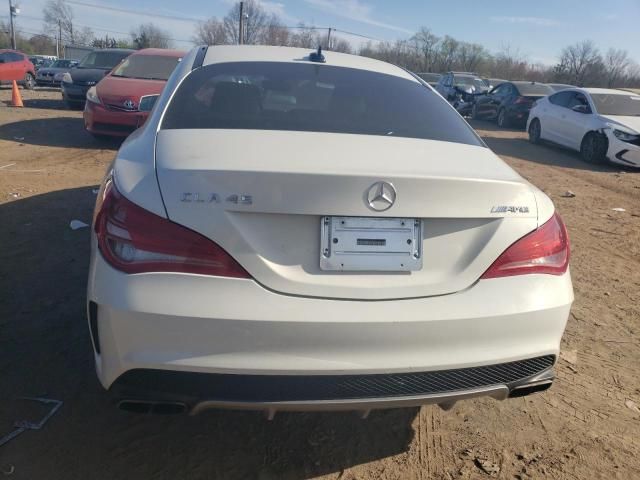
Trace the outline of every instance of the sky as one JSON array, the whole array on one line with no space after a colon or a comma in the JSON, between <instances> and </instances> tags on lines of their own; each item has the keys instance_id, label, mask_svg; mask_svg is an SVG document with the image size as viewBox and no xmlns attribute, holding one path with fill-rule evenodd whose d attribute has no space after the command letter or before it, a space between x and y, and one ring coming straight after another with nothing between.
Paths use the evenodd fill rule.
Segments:
<instances>
[{"instance_id":1,"label":"sky","mask_svg":"<svg viewBox=\"0 0 640 480\"><path fill-rule=\"evenodd\" d=\"M439 36L448 35L460 40L482 44L492 52L496 52L507 46L527 57L530 61L553 65L564 46L590 38L604 52L610 47L625 49L636 62L640 63L640 0L538 0L534 1L494 0L490 2L471 0L446 1L442 0L258 0L267 11L278 14L286 25L294 26L301 22L320 27L331 27L369 37L375 41L390 41L408 39L421 27L426 27ZM67 0L72 7L77 25L92 27L97 36L109 35L123 37L140 23L151 22L170 32L176 48L190 48L196 22L213 16L222 18L235 2L230 0ZM17 19L17 29L30 33L43 32L42 11L46 0L15 0L21 11ZM356 46L368 41L367 38L338 33Z\"/></svg>"}]
</instances>

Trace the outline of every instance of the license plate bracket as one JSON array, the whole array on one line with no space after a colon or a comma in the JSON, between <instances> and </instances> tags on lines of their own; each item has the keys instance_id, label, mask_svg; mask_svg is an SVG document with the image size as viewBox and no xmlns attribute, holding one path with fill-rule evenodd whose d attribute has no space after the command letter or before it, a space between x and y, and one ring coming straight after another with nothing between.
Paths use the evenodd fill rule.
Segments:
<instances>
[{"instance_id":1,"label":"license plate bracket","mask_svg":"<svg viewBox=\"0 0 640 480\"><path fill-rule=\"evenodd\" d=\"M327 271L358 271L403 272L416 271L422 269L422 223L419 219L411 218L342 217L326 216L321 218L321 236L320 269Z\"/></svg>"}]
</instances>

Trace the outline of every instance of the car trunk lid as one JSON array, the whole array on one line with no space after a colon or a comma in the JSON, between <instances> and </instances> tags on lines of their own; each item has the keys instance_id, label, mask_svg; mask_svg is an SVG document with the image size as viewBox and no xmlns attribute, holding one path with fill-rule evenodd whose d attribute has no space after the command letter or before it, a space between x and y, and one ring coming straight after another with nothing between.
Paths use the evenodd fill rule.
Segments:
<instances>
[{"instance_id":1,"label":"car trunk lid","mask_svg":"<svg viewBox=\"0 0 640 480\"><path fill-rule=\"evenodd\" d=\"M156 163L159 184L169 218L207 236L224 248L262 285L275 291L288 294L332 298L377 300L448 294L469 288L510 244L537 227L537 208L531 187L487 148L439 141L377 136L303 132L234 130L163 130L158 133ZM327 271L320 269L321 220L328 216L418 219L422 226L423 268L410 272L369 272ZM394 206L383 212L373 211L368 204L367 191L380 180L392 184L397 193Z\"/></svg>"}]
</instances>

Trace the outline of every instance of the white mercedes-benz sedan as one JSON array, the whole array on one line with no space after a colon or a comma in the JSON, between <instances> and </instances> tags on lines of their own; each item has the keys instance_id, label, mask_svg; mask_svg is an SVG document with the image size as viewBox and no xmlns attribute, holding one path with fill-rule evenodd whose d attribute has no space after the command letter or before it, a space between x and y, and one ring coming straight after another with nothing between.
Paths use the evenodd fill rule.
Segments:
<instances>
[{"instance_id":1,"label":"white mercedes-benz sedan","mask_svg":"<svg viewBox=\"0 0 640 480\"><path fill-rule=\"evenodd\" d=\"M538 101L529 113L527 128L531 143L537 143L541 140L547 140L580 152L584 161L590 163L601 163L607 160L611 162L630 167L640 167L640 96L631 92L622 90L594 88L568 88Z\"/></svg>"},{"instance_id":2,"label":"white mercedes-benz sedan","mask_svg":"<svg viewBox=\"0 0 640 480\"><path fill-rule=\"evenodd\" d=\"M355 410L364 414L373 409L435 403L447 408L459 399L487 395L501 400L549 388L573 297L567 232L550 199L504 164L445 100L419 78L396 66L359 56L281 47L218 46L195 48L177 66L144 126L124 142L99 192L93 224L87 310L98 376L125 410L145 412L191 412L220 407L264 410L269 416L280 410Z\"/></svg>"}]
</instances>

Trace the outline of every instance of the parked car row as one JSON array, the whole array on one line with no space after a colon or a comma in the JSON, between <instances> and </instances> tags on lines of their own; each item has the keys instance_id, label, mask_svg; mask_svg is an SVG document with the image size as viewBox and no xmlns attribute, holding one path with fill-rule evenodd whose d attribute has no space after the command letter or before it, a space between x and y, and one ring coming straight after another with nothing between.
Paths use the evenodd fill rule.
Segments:
<instances>
[{"instance_id":1,"label":"parked car row","mask_svg":"<svg viewBox=\"0 0 640 480\"><path fill-rule=\"evenodd\" d=\"M513 126L526 127L531 143L549 141L580 152L583 159L589 163L600 163L606 161L633 167L640 167L640 93L626 90L591 88L580 88L566 84L549 84L525 81L512 81L482 78L471 72L447 72L434 82L436 74L423 73L417 74L453 105L462 116L469 115L474 119L494 120L501 129Z\"/></svg>"}]
</instances>

